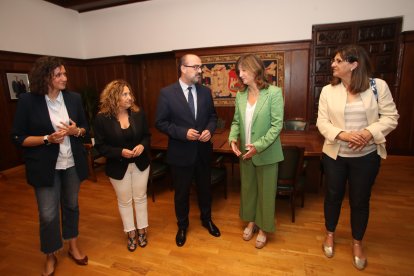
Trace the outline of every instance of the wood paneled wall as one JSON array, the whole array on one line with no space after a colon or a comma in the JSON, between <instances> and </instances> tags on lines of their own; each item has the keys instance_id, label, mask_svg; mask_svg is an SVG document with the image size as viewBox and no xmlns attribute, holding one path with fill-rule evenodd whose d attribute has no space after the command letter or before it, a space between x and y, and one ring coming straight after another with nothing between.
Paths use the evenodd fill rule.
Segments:
<instances>
[{"instance_id":1,"label":"wood paneled wall","mask_svg":"<svg viewBox=\"0 0 414 276\"><path fill-rule=\"evenodd\" d=\"M399 88L394 98L400 116L397 129L391 133L391 138L388 144L391 153L403 155L414 155L414 92L414 80L413 76L414 72L414 31L407 32L403 32L401 37L400 58L400 63L398 67L397 76Z\"/></svg>"},{"instance_id":2,"label":"wood paneled wall","mask_svg":"<svg viewBox=\"0 0 414 276\"><path fill-rule=\"evenodd\" d=\"M150 126L154 125L158 95L161 88L177 80L177 69L176 60L186 53L194 53L200 55L204 55L275 51L284 53L284 71L285 118L302 117L309 120L313 113L310 98L310 49L311 41L297 41L293 42L207 48L142 55L103 58L86 60L64 59L67 68L69 81L68 88L73 91L82 92L88 87L92 87L99 94L107 83L114 79L121 78L125 79L131 83L138 104L146 112ZM0 171L23 163L21 152L11 142L10 133L17 102L10 99L6 77L6 72L29 72L35 60L39 56L26 54L0 51L0 108L1 112L0 121ZM410 74L414 70L412 61L414 53L414 32L404 33L400 57L401 87L396 100L397 106L401 115L400 124L393 136L393 141L398 141L391 145L390 152L401 154L414 154L414 135L412 126L414 125L414 113L412 107L414 100L412 93L414 86L413 80ZM233 117L234 107L217 107L218 115L226 121L226 127L229 127Z\"/></svg>"},{"instance_id":3,"label":"wood paneled wall","mask_svg":"<svg viewBox=\"0 0 414 276\"><path fill-rule=\"evenodd\" d=\"M34 61L40 56L36 55L0 51L0 108L1 112L0 119L0 126L1 130L0 135L0 170L2 170L22 164L23 163L21 150L16 148L11 141L10 134L14 116L17 105L17 100L11 100L10 97L6 74L15 72L24 73L29 73ZM69 89L73 89L75 87L82 87L87 81L87 76L84 64L85 61L73 59L64 59L67 69L70 73L70 81L68 85Z\"/></svg>"},{"instance_id":4,"label":"wood paneled wall","mask_svg":"<svg viewBox=\"0 0 414 276\"><path fill-rule=\"evenodd\" d=\"M283 89L285 101L285 118L290 118L299 117L308 119L309 87L309 63L310 41L294 41L296 42L282 43L263 44L207 48L201 49L195 49L183 51L176 51L175 55L177 59L183 55L190 52L201 56L227 54L255 53L262 52L282 52L284 55L284 85ZM230 126L234 112L234 107L217 107L216 109L219 117L225 120L227 128Z\"/></svg>"}]
</instances>

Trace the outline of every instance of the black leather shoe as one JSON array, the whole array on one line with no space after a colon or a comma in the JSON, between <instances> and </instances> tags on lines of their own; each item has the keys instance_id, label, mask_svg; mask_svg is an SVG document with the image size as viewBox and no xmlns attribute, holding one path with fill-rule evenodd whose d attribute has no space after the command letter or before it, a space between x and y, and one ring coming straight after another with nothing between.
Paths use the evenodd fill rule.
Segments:
<instances>
[{"instance_id":1,"label":"black leather shoe","mask_svg":"<svg viewBox=\"0 0 414 276\"><path fill-rule=\"evenodd\" d=\"M202 222L202 226L205 227L212 236L219 237L221 235L220 231L214 223L210 220L208 221Z\"/></svg>"},{"instance_id":2,"label":"black leather shoe","mask_svg":"<svg viewBox=\"0 0 414 276\"><path fill-rule=\"evenodd\" d=\"M182 247L185 244L186 240L186 229L184 229L180 228L179 230L178 228L178 231L176 235L176 243L178 247Z\"/></svg>"}]
</instances>

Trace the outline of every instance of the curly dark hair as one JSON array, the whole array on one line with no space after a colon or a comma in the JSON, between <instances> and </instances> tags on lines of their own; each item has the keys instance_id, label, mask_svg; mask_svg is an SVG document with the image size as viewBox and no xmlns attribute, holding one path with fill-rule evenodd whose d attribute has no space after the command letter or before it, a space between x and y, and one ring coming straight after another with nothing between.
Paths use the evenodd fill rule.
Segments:
<instances>
[{"instance_id":1,"label":"curly dark hair","mask_svg":"<svg viewBox=\"0 0 414 276\"><path fill-rule=\"evenodd\" d=\"M44 95L48 94L49 83L50 84L52 80L54 70L59 67L64 66L64 65L61 59L57 57L48 56L44 56L37 59L34 64L29 74L30 87L31 93L39 95Z\"/></svg>"},{"instance_id":2,"label":"curly dark hair","mask_svg":"<svg viewBox=\"0 0 414 276\"><path fill-rule=\"evenodd\" d=\"M249 71L255 75L255 82L259 90L268 88L269 84L266 79L265 74L265 67L263 61L253 54L246 54L241 56L240 56L236 63L236 71L241 87L240 91L242 91L246 89L246 87L240 78L240 71L239 67L241 66L245 70Z\"/></svg>"}]
</instances>

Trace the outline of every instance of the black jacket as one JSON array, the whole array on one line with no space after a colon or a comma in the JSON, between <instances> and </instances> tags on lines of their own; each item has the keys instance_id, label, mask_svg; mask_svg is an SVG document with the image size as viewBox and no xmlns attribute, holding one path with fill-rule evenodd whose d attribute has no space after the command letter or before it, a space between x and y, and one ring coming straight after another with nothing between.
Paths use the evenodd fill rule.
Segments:
<instances>
[{"instance_id":1,"label":"black jacket","mask_svg":"<svg viewBox=\"0 0 414 276\"><path fill-rule=\"evenodd\" d=\"M45 96L31 93L23 93L19 99L12 129L12 139L15 144L21 146L24 140L29 136L41 136L48 135L55 132L50 119ZM48 186L52 186L54 182L55 167L59 153L59 144L52 144L48 145L41 145L33 147L22 147L24 151L24 157L26 168L26 176L29 184L36 187ZM88 126L82 104L81 97L78 93L62 91L65 104L69 117L76 123L78 127L83 128L88 132ZM70 142L76 169L79 177L82 182L88 176L87 153L83 144L83 137L70 136Z\"/></svg>"},{"instance_id":2,"label":"black jacket","mask_svg":"<svg viewBox=\"0 0 414 276\"><path fill-rule=\"evenodd\" d=\"M201 158L206 164L210 164L210 160L212 152L212 147L211 142L189 141L186 137L188 129L192 128L198 130L200 134L204 130L209 130L212 136L216 128L217 116L210 89L202 85L196 84L197 98L197 118L195 119L192 114L179 82L178 81L160 90L158 102L155 126L160 131L168 135L169 139L168 141L167 162L170 164L180 166L188 166L194 164L197 157Z\"/></svg>"},{"instance_id":3,"label":"black jacket","mask_svg":"<svg viewBox=\"0 0 414 276\"><path fill-rule=\"evenodd\" d=\"M130 160L122 157L122 149L127 147L119 122L115 117L106 115L99 113L94 122L95 146L98 152L107 158L105 169L107 176L119 180L123 179ZM130 112L129 122L133 133L135 145L141 144L144 146L144 150L141 155L134 158L134 162L138 168L142 171L146 169L150 162L149 158L150 144L150 134L144 112L139 111L137 112Z\"/></svg>"}]
</instances>

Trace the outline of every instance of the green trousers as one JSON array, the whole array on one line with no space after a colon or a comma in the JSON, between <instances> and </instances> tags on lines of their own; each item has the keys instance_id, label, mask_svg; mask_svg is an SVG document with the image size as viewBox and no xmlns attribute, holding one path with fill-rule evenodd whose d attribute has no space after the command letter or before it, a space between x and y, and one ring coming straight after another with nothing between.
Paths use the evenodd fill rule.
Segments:
<instances>
[{"instance_id":1,"label":"green trousers","mask_svg":"<svg viewBox=\"0 0 414 276\"><path fill-rule=\"evenodd\" d=\"M266 232L275 232L275 204L277 183L278 171L278 163L260 166L255 166L251 159L247 160L240 159L241 188L240 217L243 221L254 222L261 229Z\"/></svg>"}]
</instances>

